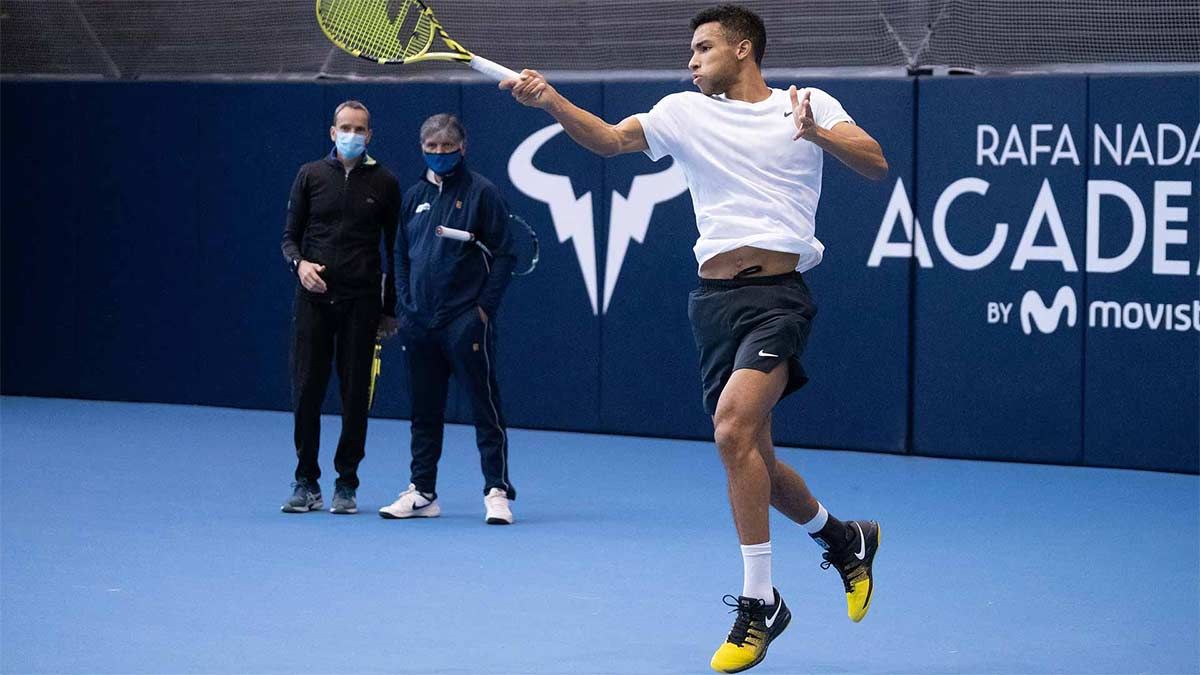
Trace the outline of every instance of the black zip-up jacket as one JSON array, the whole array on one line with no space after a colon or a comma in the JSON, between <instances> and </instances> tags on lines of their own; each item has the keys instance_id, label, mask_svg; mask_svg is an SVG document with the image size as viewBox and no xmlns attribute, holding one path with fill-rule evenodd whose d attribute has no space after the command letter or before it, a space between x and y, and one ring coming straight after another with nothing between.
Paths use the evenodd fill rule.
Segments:
<instances>
[{"instance_id":1,"label":"black zip-up jacket","mask_svg":"<svg viewBox=\"0 0 1200 675\"><path fill-rule=\"evenodd\" d=\"M320 274L327 287L326 293L315 295L300 285L299 292L313 301L335 302L383 293L383 313L395 316L395 289L390 280L394 274L393 252L400 204L400 187L396 177L370 156L366 156L348 174L333 150L328 157L302 165L292 187L281 247L284 258L294 268L293 261L304 260L326 266ZM387 261L381 260L381 237Z\"/></svg>"},{"instance_id":2,"label":"black zip-up jacket","mask_svg":"<svg viewBox=\"0 0 1200 675\"><path fill-rule=\"evenodd\" d=\"M404 192L401 209L401 222L396 240L396 286L399 321L427 329L443 327L464 312L478 306L491 318L495 317L516 263L508 230L509 211L497 187L487 179L467 168L464 161L438 185L429 180L428 173ZM493 254L489 257L476 244L435 236L437 225L472 232Z\"/></svg>"}]
</instances>

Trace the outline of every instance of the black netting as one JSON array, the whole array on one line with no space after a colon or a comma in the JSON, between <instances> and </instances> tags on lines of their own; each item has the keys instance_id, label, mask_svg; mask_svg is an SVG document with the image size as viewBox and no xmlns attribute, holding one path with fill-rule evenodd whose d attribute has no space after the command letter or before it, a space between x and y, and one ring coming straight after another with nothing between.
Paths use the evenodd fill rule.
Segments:
<instances>
[{"instance_id":1,"label":"black netting","mask_svg":"<svg viewBox=\"0 0 1200 675\"><path fill-rule=\"evenodd\" d=\"M767 68L964 66L981 70L1027 68L1050 64L1130 63L1194 63L1200 61L1200 0L751 0L743 4L760 13L768 26ZM331 46L316 25L313 2L301 0L0 0L0 73L125 78L376 76L407 76L445 70L466 74L460 66L440 64L399 68L380 66L345 55ZM689 18L705 4L672 0L531 0L526 2L433 0L434 10L449 33L468 48L510 67L552 70L682 70L688 58Z\"/></svg>"}]
</instances>

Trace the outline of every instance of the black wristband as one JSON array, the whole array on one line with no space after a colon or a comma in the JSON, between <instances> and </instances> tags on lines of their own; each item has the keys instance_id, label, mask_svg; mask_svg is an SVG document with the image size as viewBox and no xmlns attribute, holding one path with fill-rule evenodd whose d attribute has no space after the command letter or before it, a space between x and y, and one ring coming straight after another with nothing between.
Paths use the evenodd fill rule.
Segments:
<instances>
[{"instance_id":1,"label":"black wristband","mask_svg":"<svg viewBox=\"0 0 1200 675\"><path fill-rule=\"evenodd\" d=\"M289 261L289 266L293 274L298 275L298 271L300 260L299 258L294 258Z\"/></svg>"}]
</instances>

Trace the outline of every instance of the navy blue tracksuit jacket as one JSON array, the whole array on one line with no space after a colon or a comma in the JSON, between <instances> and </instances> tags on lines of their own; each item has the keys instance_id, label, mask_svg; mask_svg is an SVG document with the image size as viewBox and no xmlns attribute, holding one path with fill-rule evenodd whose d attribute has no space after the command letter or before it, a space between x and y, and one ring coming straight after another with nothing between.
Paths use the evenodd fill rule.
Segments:
<instances>
[{"instance_id":1,"label":"navy blue tracksuit jacket","mask_svg":"<svg viewBox=\"0 0 1200 675\"><path fill-rule=\"evenodd\" d=\"M402 325L429 329L443 327L467 309L482 307L489 317L495 317L515 265L508 233L508 209L495 185L482 176L471 171L463 163L438 186L424 176L403 194L395 251L397 313ZM494 255L490 259L476 244L435 236L436 226L471 231Z\"/></svg>"},{"instance_id":2,"label":"navy blue tracksuit jacket","mask_svg":"<svg viewBox=\"0 0 1200 675\"><path fill-rule=\"evenodd\" d=\"M438 185L426 174L403 194L395 253L397 314L410 365L410 389L413 400L411 481L421 492L436 493L437 465L442 451L443 429L449 377L453 374L470 396L484 480L483 492L499 486L512 500L517 495L508 477L508 447L495 368L495 319L515 265L508 229L509 211L495 185L462 163ZM434 230L440 226L473 232L492 254L488 255L476 243L438 237ZM488 316L486 323L479 314L480 307Z\"/></svg>"}]
</instances>

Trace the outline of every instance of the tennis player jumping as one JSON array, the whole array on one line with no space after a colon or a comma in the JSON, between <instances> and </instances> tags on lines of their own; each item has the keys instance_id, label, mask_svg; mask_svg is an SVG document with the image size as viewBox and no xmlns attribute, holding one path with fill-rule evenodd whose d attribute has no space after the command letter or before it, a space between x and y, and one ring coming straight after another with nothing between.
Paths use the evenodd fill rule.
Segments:
<instances>
[{"instance_id":1,"label":"tennis player jumping","mask_svg":"<svg viewBox=\"0 0 1200 675\"><path fill-rule=\"evenodd\" d=\"M772 583L769 506L801 525L824 550L822 568L835 567L842 577L850 618L857 623L867 614L873 594L872 564L880 541L880 525L870 520L840 521L828 513L795 470L775 458L771 429L772 408L808 380L800 360L817 310L801 274L820 263L824 247L815 236L814 220L821 189L823 157L826 151L869 180L883 179L889 168L878 143L854 122L835 98L816 88L779 90L768 87L760 71L767 37L762 19L743 7L724 5L699 12L692 20L690 72L699 91L667 95L647 113L632 115L614 126L569 102L533 69L501 83L522 104L548 111L578 144L604 157L641 151L654 160L670 155L683 168L692 197L699 235L694 250L699 266L699 287L690 294L689 313L700 356L705 409L713 417L715 441L727 474L728 492L745 565L741 597L725 596L737 615L730 633L712 657L711 666L719 672L740 672L762 661L770 643L787 627L791 614Z\"/></svg>"}]
</instances>

